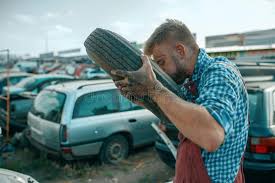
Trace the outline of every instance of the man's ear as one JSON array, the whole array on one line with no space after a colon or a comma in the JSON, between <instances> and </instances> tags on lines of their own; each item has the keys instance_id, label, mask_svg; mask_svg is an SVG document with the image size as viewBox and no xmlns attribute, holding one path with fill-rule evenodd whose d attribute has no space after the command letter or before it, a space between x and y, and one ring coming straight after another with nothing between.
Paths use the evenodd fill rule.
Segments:
<instances>
[{"instance_id":1,"label":"man's ear","mask_svg":"<svg viewBox=\"0 0 275 183\"><path fill-rule=\"evenodd\" d=\"M178 54L182 57L185 57L186 51L186 50L185 46L181 43L176 43L176 50Z\"/></svg>"}]
</instances>

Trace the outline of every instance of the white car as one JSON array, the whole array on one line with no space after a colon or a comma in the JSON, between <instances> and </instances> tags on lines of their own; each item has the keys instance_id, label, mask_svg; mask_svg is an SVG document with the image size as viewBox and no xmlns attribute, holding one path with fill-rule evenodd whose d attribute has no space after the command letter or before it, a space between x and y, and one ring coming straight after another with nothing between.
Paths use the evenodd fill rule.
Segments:
<instances>
[{"instance_id":1,"label":"white car","mask_svg":"<svg viewBox=\"0 0 275 183\"><path fill-rule=\"evenodd\" d=\"M104 70L100 69L90 68L86 68L82 74L81 77L84 79L101 79L110 78L110 77Z\"/></svg>"},{"instance_id":2,"label":"white car","mask_svg":"<svg viewBox=\"0 0 275 183\"><path fill-rule=\"evenodd\" d=\"M81 159L90 156L98 156L101 162L115 164L127 157L129 151L135 148L154 143L157 135L151 125L153 123L158 123L159 119L148 110L136 105L126 98L121 95L112 80L103 79L105 80L74 81L47 87L38 94L28 115L29 139L31 144L38 149L42 151L68 160Z\"/></svg>"},{"instance_id":3,"label":"white car","mask_svg":"<svg viewBox=\"0 0 275 183\"><path fill-rule=\"evenodd\" d=\"M38 183L38 181L37 181L30 176L24 174L9 170L0 168L0 179L1 183Z\"/></svg>"}]
</instances>

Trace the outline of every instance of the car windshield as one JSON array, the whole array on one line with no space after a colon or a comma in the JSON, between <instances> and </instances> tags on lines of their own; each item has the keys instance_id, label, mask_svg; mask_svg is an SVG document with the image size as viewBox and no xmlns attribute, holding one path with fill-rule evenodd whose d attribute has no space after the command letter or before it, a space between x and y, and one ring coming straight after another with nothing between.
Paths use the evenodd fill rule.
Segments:
<instances>
[{"instance_id":1,"label":"car windshield","mask_svg":"<svg viewBox=\"0 0 275 183\"><path fill-rule=\"evenodd\" d=\"M265 120L265 117L263 111L264 107L263 106L263 93L260 91L248 90L249 102L249 116L250 122L251 124L257 121L261 121Z\"/></svg>"},{"instance_id":2,"label":"car windshield","mask_svg":"<svg viewBox=\"0 0 275 183\"><path fill-rule=\"evenodd\" d=\"M25 79L24 79L17 84L16 83L16 87L23 88L27 89L27 90L32 88L35 84L36 83L36 79L32 78L27 78Z\"/></svg>"},{"instance_id":3,"label":"car windshield","mask_svg":"<svg viewBox=\"0 0 275 183\"><path fill-rule=\"evenodd\" d=\"M31 111L34 115L38 115L39 116L43 119L53 122L58 123L60 123L61 117L62 112L66 96L64 93L62 93L54 91L45 90L39 93L39 94L34 101Z\"/></svg>"}]
</instances>

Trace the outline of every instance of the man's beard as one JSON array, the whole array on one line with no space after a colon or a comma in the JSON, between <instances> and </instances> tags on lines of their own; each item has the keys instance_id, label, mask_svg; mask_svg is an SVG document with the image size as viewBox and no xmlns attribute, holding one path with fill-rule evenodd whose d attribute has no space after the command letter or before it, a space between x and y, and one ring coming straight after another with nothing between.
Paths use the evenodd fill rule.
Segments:
<instances>
[{"instance_id":1,"label":"man's beard","mask_svg":"<svg viewBox=\"0 0 275 183\"><path fill-rule=\"evenodd\" d=\"M184 76L180 73L178 72L169 76L178 84L182 84L187 77L187 76L184 75Z\"/></svg>"},{"instance_id":2,"label":"man's beard","mask_svg":"<svg viewBox=\"0 0 275 183\"><path fill-rule=\"evenodd\" d=\"M188 76L185 70L184 66L180 61L175 55L172 55L172 59L174 63L176 66L176 72L172 74L168 75L178 84L180 84L184 82L184 81Z\"/></svg>"}]
</instances>

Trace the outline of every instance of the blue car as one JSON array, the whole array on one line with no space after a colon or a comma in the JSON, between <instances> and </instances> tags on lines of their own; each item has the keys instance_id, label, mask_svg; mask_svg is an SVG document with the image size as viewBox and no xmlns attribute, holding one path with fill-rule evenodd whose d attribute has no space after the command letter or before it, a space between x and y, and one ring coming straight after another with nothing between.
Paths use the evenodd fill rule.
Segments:
<instances>
[{"instance_id":1,"label":"blue car","mask_svg":"<svg viewBox=\"0 0 275 183\"><path fill-rule=\"evenodd\" d=\"M46 74L38 75L29 77L23 80L17 84L9 88L10 98L10 126L12 130L16 131L20 131L24 129L27 125L26 120L27 122L27 115L32 105L33 100L39 92L43 89L48 86L67 81L73 80L74 78L70 76L66 75ZM0 102L0 125L4 130L6 126L7 112L6 101L1 99ZM3 95L7 95L8 89L5 87L3 90Z\"/></svg>"},{"instance_id":2,"label":"blue car","mask_svg":"<svg viewBox=\"0 0 275 183\"><path fill-rule=\"evenodd\" d=\"M18 83L22 80L30 76L31 76L31 74L19 72L14 72L16 73L10 73L9 76L10 85L14 85ZM1 73L0 76L0 95L2 92L4 87L6 87L8 82L8 77L7 73Z\"/></svg>"}]
</instances>

